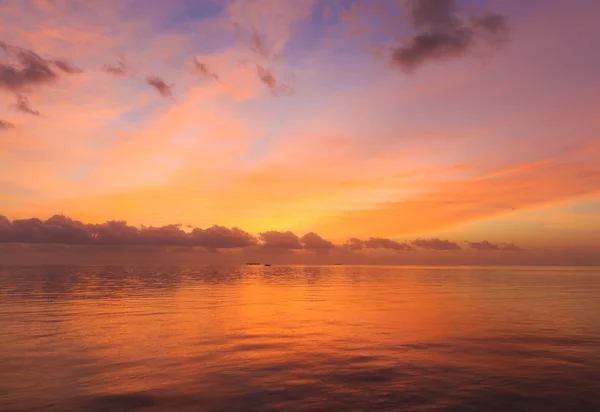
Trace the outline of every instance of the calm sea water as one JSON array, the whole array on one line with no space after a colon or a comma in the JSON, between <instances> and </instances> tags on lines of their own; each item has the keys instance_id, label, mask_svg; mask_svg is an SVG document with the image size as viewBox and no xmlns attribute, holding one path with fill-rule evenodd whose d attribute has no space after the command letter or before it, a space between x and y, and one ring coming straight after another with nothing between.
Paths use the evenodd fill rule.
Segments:
<instances>
[{"instance_id":1,"label":"calm sea water","mask_svg":"<svg viewBox=\"0 0 600 412\"><path fill-rule=\"evenodd\" d=\"M600 268L417 268L395 267L52 267L0 268L0 411L347 411L528 410L600 411Z\"/></svg>"}]
</instances>

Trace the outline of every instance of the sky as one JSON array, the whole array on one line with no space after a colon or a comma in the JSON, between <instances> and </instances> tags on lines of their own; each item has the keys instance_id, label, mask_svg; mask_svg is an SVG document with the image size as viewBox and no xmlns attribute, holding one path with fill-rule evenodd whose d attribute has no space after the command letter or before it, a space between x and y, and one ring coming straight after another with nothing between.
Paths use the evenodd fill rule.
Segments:
<instances>
[{"instance_id":1,"label":"sky","mask_svg":"<svg viewBox=\"0 0 600 412\"><path fill-rule=\"evenodd\" d=\"M0 0L0 216L0 241L11 254L14 244L129 245L146 248L156 244L202 249L212 256L242 249L256 253L283 251L287 257L312 253L318 260L335 253L348 260L351 254L381 253L373 260L416 263L471 263L600 264L600 55L598 51L600 2L592 0L272 0Z\"/></svg>"}]
</instances>

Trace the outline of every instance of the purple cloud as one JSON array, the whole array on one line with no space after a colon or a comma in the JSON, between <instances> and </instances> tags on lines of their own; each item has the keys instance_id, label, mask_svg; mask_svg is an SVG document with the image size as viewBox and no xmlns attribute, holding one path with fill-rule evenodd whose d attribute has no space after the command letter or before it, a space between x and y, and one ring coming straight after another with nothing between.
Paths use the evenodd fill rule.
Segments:
<instances>
[{"instance_id":1,"label":"purple cloud","mask_svg":"<svg viewBox=\"0 0 600 412\"><path fill-rule=\"evenodd\" d=\"M409 251L413 250L412 246L405 243L400 243L390 239L384 238L380 238L372 237L367 240L362 240L357 238L353 238L349 239L346 243L342 245L342 249L353 251L365 249L385 249L399 251Z\"/></svg>"},{"instance_id":2,"label":"purple cloud","mask_svg":"<svg viewBox=\"0 0 600 412\"><path fill-rule=\"evenodd\" d=\"M432 250L443 251L454 251L463 249L457 243L446 240L441 240L438 238L433 238L431 239L418 239L413 242L413 246L414 245L420 248Z\"/></svg>"},{"instance_id":3,"label":"purple cloud","mask_svg":"<svg viewBox=\"0 0 600 412\"><path fill-rule=\"evenodd\" d=\"M270 70L266 68L261 65L257 65L257 73L260 81L268 87L274 96L285 95L289 95L293 93L293 89L288 85L284 84L280 84L275 77L274 73Z\"/></svg>"},{"instance_id":4,"label":"purple cloud","mask_svg":"<svg viewBox=\"0 0 600 412\"><path fill-rule=\"evenodd\" d=\"M63 215L56 215L44 221L37 218L10 220L0 214L0 243L90 245L121 246L127 245L145 246L195 247L210 251L217 251L221 249L245 249L249 251L265 253L289 253L295 250L307 250L323 253L336 250L343 252L352 252L369 249L383 249L397 251L410 251L414 248L406 243L402 243L389 239L372 237L366 240L352 238L342 245L336 246L313 231L300 237L290 231L267 231L255 236L236 227L230 228L216 225L205 229L191 227L174 224L156 227L152 226L133 227L122 221L110 221L99 224L86 224ZM411 243L418 248L440 251L452 251L462 249L456 242L435 238L431 239L418 239ZM524 250L511 243L492 243L488 241L467 242L470 248L481 251L519 251Z\"/></svg>"},{"instance_id":5,"label":"purple cloud","mask_svg":"<svg viewBox=\"0 0 600 412\"><path fill-rule=\"evenodd\" d=\"M216 225L206 229L201 229L197 228L193 229L191 236L193 243L210 249L227 248L241 248L256 245L257 239L248 233L236 227L231 229L221 226Z\"/></svg>"},{"instance_id":6,"label":"purple cloud","mask_svg":"<svg viewBox=\"0 0 600 412\"><path fill-rule=\"evenodd\" d=\"M8 58L6 62L0 63L0 87L15 93L25 91L35 86L40 86L56 82L63 74L71 75L83 72L82 70L63 60L51 60L43 58L39 55L31 50L26 49L0 42L0 47Z\"/></svg>"},{"instance_id":7,"label":"purple cloud","mask_svg":"<svg viewBox=\"0 0 600 412\"><path fill-rule=\"evenodd\" d=\"M169 85L161 78L157 76L148 76L146 79L147 84L156 89L159 94L163 97L167 98L172 96L172 89L174 85Z\"/></svg>"},{"instance_id":8,"label":"purple cloud","mask_svg":"<svg viewBox=\"0 0 600 412\"><path fill-rule=\"evenodd\" d=\"M128 68L126 64L121 60L120 60L113 64L106 64L102 66L102 70L107 73L110 74L118 76L123 76L127 74L128 70Z\"/></svg>"},{"instance_id":9,"label":"purple cloud","mask_svg":"<svg viewBox=\"0 0 600 412\"><path fill-rule=\"evenodd\" d=\"M325 253L336 248L333 243L324 239L320 236L314 232L310 232L301 237L300 240L304 249L312 250L318 253Z\"/></svg>"},{"instance_id":10,"label":"purple cloud","mask_svg":"<svg viewBox=\"0 0 600 412\"><path fill-rule=\"evenodd\" d=\"M259 239L263 242L262 247L270 249L296 250L304 248L303 247L299 238L299 237L290 231L283 232L275 231L268 231L259 234Z\"/></svg>"},{"instance_id":11,"label":"purple cloud","mask_svg":"<svg viewBox=\"0 0 600 412\"><path fill-rule=\"evenodd\" d=\"M407 21L414 31L413 35L400 45L391 49L391 61L406 71L413 71L428 61L456 59L467 53L480 37L495 45L500 44L500 39L505 38L508 28L505 16L495 13L487 13L480 16L476 16L469 20L460 18L457 13L455 0L404 0L404 10Z\"/></svg>"},{"instance_id":12,"label":"purple cloud","mask_svg":"<svg viewBox=\"0 0 600 412\"><path fill-rule=\"evenodd\" d=\"M500 243L496 244L488 241L483 241L479 242L467 242L470 248L474 249L478 251L521 251L524 250L517 246L512 243Z\"/></svg>"}]
</instances>

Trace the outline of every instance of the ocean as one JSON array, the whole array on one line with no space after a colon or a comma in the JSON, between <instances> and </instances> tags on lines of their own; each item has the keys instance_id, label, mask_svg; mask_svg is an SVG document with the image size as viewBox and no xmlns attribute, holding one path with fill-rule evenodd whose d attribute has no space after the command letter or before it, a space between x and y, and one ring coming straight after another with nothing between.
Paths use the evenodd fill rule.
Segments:
<instances>
[{"instance_id":1,"label":"ocean","mask_svg":"<svg viewBox=\"0 0 600 412\"><path fill-rule=\"evenodd\" d=\"M466 411L600 411L600 268L548 267L408 267L368 266L275 266L187 266L165 267L137 266L58 266L0 267L0 410L4 412L29 411Z\"/></svg>"}]
</instances>

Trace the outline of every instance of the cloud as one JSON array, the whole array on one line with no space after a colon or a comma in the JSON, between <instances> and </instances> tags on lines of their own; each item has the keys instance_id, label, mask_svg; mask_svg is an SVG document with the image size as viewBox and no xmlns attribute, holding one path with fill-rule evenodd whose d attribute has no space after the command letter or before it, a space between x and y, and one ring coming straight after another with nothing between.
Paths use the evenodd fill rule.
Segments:
<instances>
[{"instance_id":1,"label":"cloud","mask_svg":"<svg viewBox=\"0 0 600 412\"><path fill-rule=\"evenodd\" d=\"M143 227L139 230L138 241L143 244L154 245L192 246L191 238L180 228L180 225L175 224L171 224L160 227Z\"/></svg>"},{"instance_id":2,"label":"cloud","mask_svg":"<svg viewBox=\"0 0 600 412\"><path fill-rule=\"evenodd\" d=\"M0 88L1 88L17 93L27 90L34 86L39 86L56 82L63 74L71 75L83 72L82 70L63 60L51 60L43 58L31 50L26 49L0 42L0 47L4 52L7 58L5 62L0 62Z\"/></svg>"},{"instance_id":3,"label":"cloud","mask_svg":"<svg viewBox=\"0 0 600 412\"><path fill-rule=\"evenodd\" d=\"M460 250L462 249L457 243L446 240L441 240L438 238L433 238L431 239L418 239L413 242L413 246L414 245L420 248L441 251L449 251Z\"/></svg>"},{"instance_id":4,"label":"cloud","mask_svg":"<svg viewBox=\"0 0 600 412\"><path fill-rule=\"evenodd\" d=\"M411 246L405 243L400 243L390 239L382 238L376 238L370 237L365 243L365 248L377 249L381 248L382 249L387 249L399 251L402 250L409 251L413 249Z\"/></svg>"},{"instance_id":5,"label":"cloud","mask_svg":"<svg viewBox=\"0 0 600 412\"><path fill-rule=\"evenodd\" d=\"M95 243L102 244L139 244L139 231L137 228L127 225L127 223L123 221L109 221L102 224L92 225L91 229Z\"/></svg>"},{"instance_id":6,"label":"cloud","mask_svg":"<svg viewBox=\"0 0 600 412\"><path fill-rule=\"evenodd\" d=\"M342 249L353 251L365 249L385 249L397 251L410 251L414 248L408 244L404 243L400 243L390 239L382 238L372 237L366 240L362 240L357 238L352 238L342 245Z\"/></svg>"},{"instance_id":7,"label":"cloud","mask_svg":"<svg viewBox=\"0 0 600 412\"><path fill-rule=\"evenodd\" d=\"M437 28L447 26L451 26L455 24L455 0L405 0L404 3L408 22L415 28Z\"/></svg>"},{"instance_id":8,"label":"cloud","mask_svg":"<svg viewBox=\"0 0 600 412\"><path fill-rule=\"evenodd\" d=\"M517 246L512 243L503 243L495 244L488 241L483 241L479 242L467 242L470 248L474 249L478 251L522 251L523 249Z\"/></svg>"},{"instance_id":9,"label":"cloud","mask_svg":"<svg viewBox=\"0 0 600 412\"><path fill-rule=\"evenodd\" d=\"M5 130L14 129L15 127L16 126L12 123L7 121L1 120L0 121L0 130Z\"/></svg>"},{"instance_id":10,"label":"cloud","mask_svg":"<svg viewBox=\"0 0 600 412\"><path fill-rule=\"evenodd\" d=\"M241 248L256 245L257 239L248 233L240 229L235 227L231 229L221 226L216 225L204 230L197 228L193 229L191 236L193 243L210 249L229 248Z\"/></svg>"},{"instance_id":11,"label":"cloud","mask_svg":"<svg viewBox=\"0 0 600 412\"><path fill-rule=\"evenodd\" d=\"M32 108L27 97L22 95L18 95L17 98L17 103L15 104L15 108L19 111L32 115L37 116L41 115L39 114L41 113L37 110Z\"/></svg>"},{"instance_id":12,"label":"cloud","mask_svg":"<svg viewBox=\"0 0 600 412\"><path fill-rule=\"evenodd\" d=\"M389 239L372 237L366 240L351 238L344 244L337 246L313 232L309 232L300 238L291 231L269 231L260 233L257 237L236 227L231 228L215 225L206 229L186 226L186 231L180 224L171 224L163 226L149 226L133 227L122 221L110 221L98 224L86 224L63 215L55 215L44 221L37 218L10 220L0 214L0 243L47 244L118 246L165 246L181 248L201 248L197 250L218 252L223 249L243 249L248 252L265 253L290 253L294 251L305 250L323 254L336 250L347 253L370 249L383 249L395 251L411 251L415 249L409 244L402 243ZM437 251L462 250L456 242L434 238L432 239L418 239L411 243L419 248ZM470 248L480 251L524 251L513 243L501 243L495 244L488 241L467 242Z\"/></svg>"},{"instance_id":13,"label":"cloud","mask_svg":"<svg viewBox=\"0 0 600 412\"><path fill-rule=\"evenodd\" d=\"M61 215L55 215L44 222L44 226L39 226L41 232L45 231L48 239L49 237L48 243L88 244L93 240L93 233L88 226L79 221L74 220L68 217Z\"/></svg>"},{"instance_id":14,"label":"cloud","mask_svg":"<svg viewBox=\"0 0 600 412\"><path fill-rule=\"evenodd\" d=\"M31 243L95 244L100 245L150 245L203 247L209 249L241 248L255 245L258 241L255 237L240 229L236 228L231 229L221 226L216 226L206 229L195 228L190 232L183 231L180 225L173 224L160 227L143 226L139 229L122 221L110 221L99 224L86 224L62 215L56 215L45 221L36 218L15 220L11 223L6 217L0 215L0 242Z\"/></svg>"},{"instance_id":15,"label":"cloud","mask_svg":"<svg viewBox=\"0 0 600 412\"><path fill-rule=\"evenodd\" d=\"M92 239L91 235L85 226L79 222L73 221L64 217L54 217L45 222L36 218L15 220L8 226L5 220L0 225L0 241L4 242L27 243L53 243L76 244L82 244L89 243Z\"/></svg>"},{"instance_id":16,"label":"cloud","mask_svg":"<svg viewBox=\"0 0 600 412\"><path fill-rule=\"evenodd\" d=\"M325 253L335 248L333 243L324 239L314 232L310 232L301 237L300 240L304 249L312 250L318 253Z\"/></svg>"},{"instance_id":17,"label":"cloud","mask_svg":"<svg viewBox=\"0 0 600 412\"><path fill-rule=\"evenodd\" d=\"M267 49L264 41L257 31L255 29L250 37L251 49L258 55L264 58L269 58L269 53Z\"/></svg>"},{"instance_id":18,"label":"cloud","mask_svg":"<svg viewBox=\"0 0 600 412\"><path fill-rule=\"evenodd\" d=\"M64 60L54 60L53 62L55 66L61 70L65 73L70 74L78 74L83 72L83 70L82 69L75 66L69 62Z\"/></svg>"},{"instance_id":19,"label":"cloud","mask_svg":"<svg viewBox=\"0 0 600 412\"><path fill-rule=\"evenodd\" d=\"M166 98L172 96L172 91L173 85L168 85L164 80L157 76L148 76L146 79L147 84L151 86L157 90L160 95Z\"/></svg>"},{"instance_id":20,"label":"cloud","mask_svg":"<svg viewBox=\"0 0 600 412\"><path fill-rule=\"evenodd\" d=\"M391 60L407 72L415 70L427 61L446 60L458 58L467 53L479 38L483 38L496 45L503 40L508 29L505 16L489 12L480 16L476 16L469 20L461 19L456 12L456 5L454 0L406 0L404 4L406 19L415 33L399 46L391 48Z\"/></svg>"},{"instance_id":21,"label":"cloud","mask_svg":"<svg viewBox=\"0 0 600 412\"><path fill-rule=\"evenodd\" d=\"M106 64L102 66L102 71L106 72L106 73L119 76L123 76L127 74L129 69L125 63L121 60L120 60L113 64Z\"/></svg>"},{"instance_id":22,"label":"cloud","mask_svg":"<svg viewBox=\"0 0 600 412\"><path fill-rule=\"evenodd\" d=\"M269 59L269 53L264 37L260 35L256 29L249 29L243 26L238 22L234 20L233 25L236 37L245 44L249 44L250 50L260 57L264 59Z\"/></svg>"},{"instance_id":23,"label":"cloud","mask_svg":"<svg viewBox=\"0 0 600 412\"><path fill-rule=\"evenodd\" d=\"M269 249L292 250L298 250L304 248L298 236L290 231L283 232L275 231L267 231L259 234L259 239L263 242L262 246Z\"/></svg>"},{"instance_id":24,"label":"cloud","mask_svg":"<svg viewBox=\"0 0 600 412\"><path fill-rule=\"evenodd\" d=\"M489 12L482 15L474 17L472 21L473 26L476 32L477 33L492 46L500 46L507 42L509 34L509 28L506 16L499 14Z\"/></svg>"},{"instance_id":25,"label":"cloud","mask_svg":"<svg viewBox=\"0 0 600 412\"><path fill-rule=\"evenodd\" d=\"M206 64L201 62L196 58L192 60L194 72L206 78L214 79L218 82L220 82L219 76L214 72L209 69Z\"/></svg>"},{"instance_id":26,"label":"cloud","mask_svg":"<svg viewBox=\"0 0 600 412\"><path fill-rule=\"evenodd\" d=\"M348 241L341 246L343 250L344 249L352 251L362 250L364 248L365 244L363 240L356 238L350 238Z\"/></svg>"},{"instance_id":27,"label":"cloud","mask_svg":"<svg viewBox=\"0 0 600 412\"><path fill-rule=\"evenodd\" d=\"M272 71L266 68L261 65L257 65L257 73L260 81L268 87L274 96L285 95L289 95L293 93L293 89L288 85L284 84L280 84L275 77Z\"/></svg>"}]
</instances>

